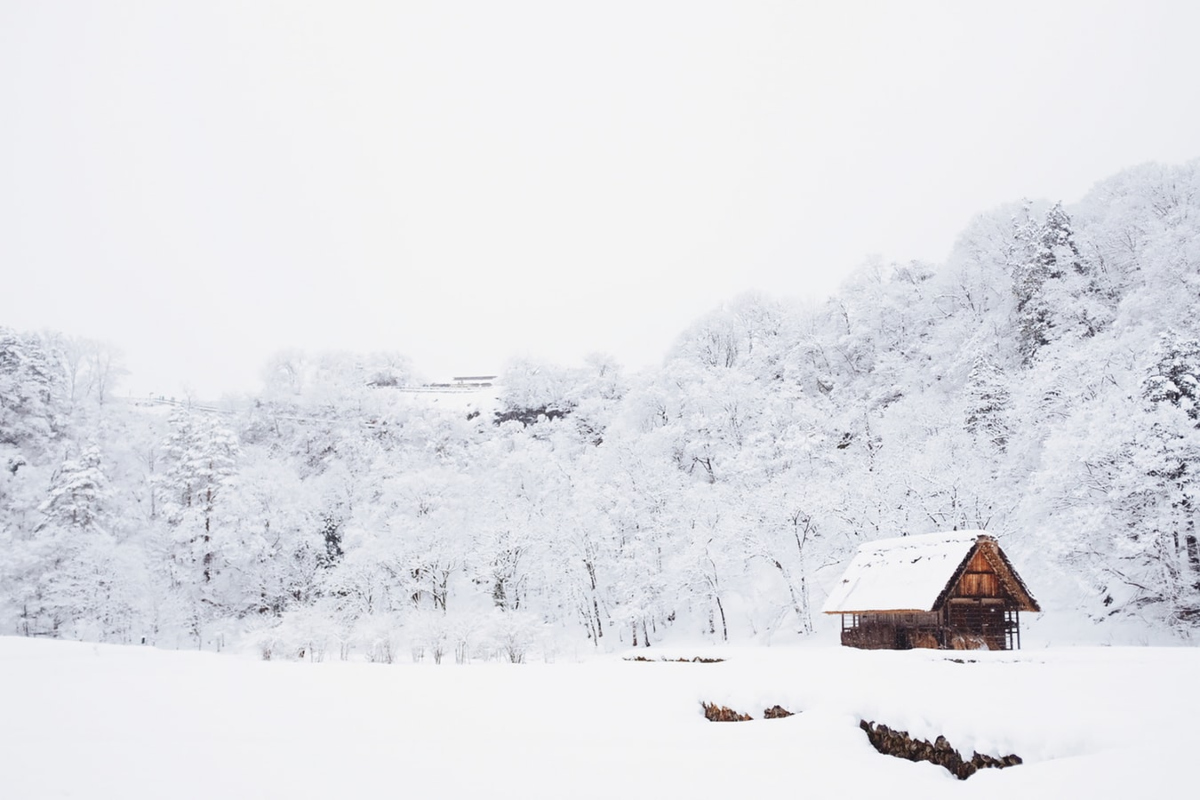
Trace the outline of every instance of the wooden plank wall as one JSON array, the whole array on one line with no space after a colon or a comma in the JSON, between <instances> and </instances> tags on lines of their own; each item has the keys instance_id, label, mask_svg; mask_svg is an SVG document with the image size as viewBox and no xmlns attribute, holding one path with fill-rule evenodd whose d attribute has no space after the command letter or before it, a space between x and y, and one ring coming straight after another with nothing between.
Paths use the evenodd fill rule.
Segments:
<instances>
[{"instance_id":1,"label":"wooden plank wall","mask_svg":"<svg viewBox=\"0 0 1200 800\"><path fill-rule=\"evenodd\" d=\"M976 551L966 570L950 595L956 597L1002 598L1007 597L998 575L985 556L981 548Z\"/></svg>"}]
</instances>

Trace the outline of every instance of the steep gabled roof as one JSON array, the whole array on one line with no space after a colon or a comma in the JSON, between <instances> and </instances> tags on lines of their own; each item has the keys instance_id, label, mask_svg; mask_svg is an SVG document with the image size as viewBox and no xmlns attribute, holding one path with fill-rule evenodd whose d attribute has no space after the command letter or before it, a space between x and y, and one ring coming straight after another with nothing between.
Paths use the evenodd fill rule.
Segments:
<instances>
[{"instance_id":1,"label":"steep gabled roof","mask_svg":"<svg viewBox=\"0 0 1200 800\"><path fill-rule=\"evenodd\" d=\"M995 539L990 536L981 534L971 555L978 551L988 563L1011 599L1016 601L1020 610L1037 612L1041 609ZM972 559L968 557L958 568L936 601L935 607L941 607L959 581Z\"/></svg>"},{"instance_id":2,"label":"steep gabled roof","mask_svg":"<svg viewBox=\"0 0 1200 800\"><path fill-rule=\"evenodd\" d=\"M938 608L964 571L977 545L984 546L985 555L1007 590L1023 609L1037 611L1038 607L1021 580L993 539L981 530L938 533L874 541L862 545L825 603L823 613L908 612L929 612Z\"/></svg>"}]
</instances>

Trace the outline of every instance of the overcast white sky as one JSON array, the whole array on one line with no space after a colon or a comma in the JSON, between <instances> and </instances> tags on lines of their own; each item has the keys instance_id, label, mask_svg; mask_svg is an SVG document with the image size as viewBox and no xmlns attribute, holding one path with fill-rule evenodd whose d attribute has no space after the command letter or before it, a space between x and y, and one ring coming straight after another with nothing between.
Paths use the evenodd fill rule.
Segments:
<instances>
[{"instance_id":1,"label":"overcast white sky","mask_svg":"<svg viewBox=\"0 0 1200 800\"><path fill-rule=\"evenodd\" d=\"M710 308L749 289L777 296L824 296L869 255L940 260L973 214L1023 196L1076 201L1097 179L1149 159L1173 163L1200 156L1200 2L833 3L568 2L56 2L0 0L0 326L58 330L110 341L125 351L129 391L177 393L185 383L202 396L255 388L263 362L279 348L401 351L428 377L493 372L516 354L572 363L588 352L609 352L631 369L657 362L684 327Z\"/></svg>"}]
</instances>

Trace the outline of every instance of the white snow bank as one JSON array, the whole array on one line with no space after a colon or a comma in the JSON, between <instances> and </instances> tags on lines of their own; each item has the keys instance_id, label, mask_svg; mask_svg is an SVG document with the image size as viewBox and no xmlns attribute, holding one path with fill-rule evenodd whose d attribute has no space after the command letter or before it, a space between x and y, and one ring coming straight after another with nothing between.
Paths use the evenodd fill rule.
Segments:
<instances>
[{"instance_id":1,"label":"white snow bank","mask_svg":"<svg viewBox=\"0 0 1200 800\"><path fill-rule=\"evenodd\" d=\"M633 663L607 657L581 663L458 666L259 662L235 656L0 638L0 670L6 685L0 740L0 798L315 798L367 796L572 798L759 797L763 796L937 798L1085 796L1091 798L1155 796L1190 785L1198 693L1187 690L1200 670L1200 651L1188 649L1066 649L1002 653L870 652L821 647L742 649L661 655L720 655L728 660L718 664ZM961 784L940 768L876 754L857 725L863 717L928 739L943 733L959 750L1021 755L1027 764L1002 771L984 771ZM703 720L702 699L761 716L763 708L777 703L800 713L788 719L718 724Z\"/></svg>"}]
</instances>

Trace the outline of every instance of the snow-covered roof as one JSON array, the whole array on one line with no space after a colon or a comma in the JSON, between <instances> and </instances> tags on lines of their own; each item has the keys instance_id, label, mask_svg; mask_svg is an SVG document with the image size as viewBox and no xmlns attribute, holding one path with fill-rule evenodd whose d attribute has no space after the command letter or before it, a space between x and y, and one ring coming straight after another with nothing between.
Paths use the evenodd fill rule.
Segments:
<instances>
[{"instance_id":1,"label":"snow-covered roof","mask_svg":"<svg viewBox=\"0 0 1200 800\"><path fill-rule=\"evenodd\" d=\"M839 583L835 586L823 608L823 613L851 613L873 611L932 611L936 601L984 531L975 530L946 532L879 540L861 545Z\"/></svg>"}]
</instances>

